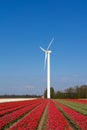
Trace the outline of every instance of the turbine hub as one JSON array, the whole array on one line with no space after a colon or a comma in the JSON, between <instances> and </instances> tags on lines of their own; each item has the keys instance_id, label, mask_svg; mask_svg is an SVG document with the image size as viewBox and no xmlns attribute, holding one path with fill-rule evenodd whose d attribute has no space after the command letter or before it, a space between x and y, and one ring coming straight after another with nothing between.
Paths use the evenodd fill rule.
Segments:
<instances>
[{"instance_id":1,"label":"turbine hub","mask_svg":"<svg viewBox=\"0 0 87 130\"><path fill-rule=\"evenodd\" d=\"M51 50L47 50L46 53L51 53L52 51Z\"/></svg>"}]
</instances>

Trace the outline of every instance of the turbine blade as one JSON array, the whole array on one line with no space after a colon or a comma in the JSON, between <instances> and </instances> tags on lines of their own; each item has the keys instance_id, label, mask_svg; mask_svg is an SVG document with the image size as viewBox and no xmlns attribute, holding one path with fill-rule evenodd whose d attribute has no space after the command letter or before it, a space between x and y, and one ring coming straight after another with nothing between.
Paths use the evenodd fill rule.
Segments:
<instances>
[{"instance_id":1,"label":"turbine blade","mask_svg":"<svg viewBox=\"0 0 87 130\"><path fill-rule=\"evenodd\" d=\"M45 55L44 64L44 70L45 70L47 58L47 53L45 51Z\"/></svg>"},{"instance_id":2,"label":"turbine blade","mask_svg":"<svg viewBox=\"0 0 87 130\"><path fill-rule=\"evenodd\" d=\"M46 52L46 50L41 47L39 48L44 52Z\"/></svg>"},{"instance_id":3,"label":"turbine blade","mask_svg":"<svg viewBox=\"0 0 87 130\"><path fill-rule=\"evenodd\" d=\"M53 37L52 39L48 46L47 50L49 50L50 47L54 39Z\"/></svg>"}]
</instances>

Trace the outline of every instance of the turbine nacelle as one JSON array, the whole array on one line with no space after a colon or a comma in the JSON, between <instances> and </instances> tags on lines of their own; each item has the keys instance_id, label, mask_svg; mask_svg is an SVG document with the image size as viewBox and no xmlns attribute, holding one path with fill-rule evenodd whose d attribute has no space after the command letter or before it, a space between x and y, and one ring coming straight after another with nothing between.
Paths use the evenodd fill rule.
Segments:
<instances>
[{"instance_id":1,"label":"turbine nacelle","mask_svg":"<svg viewBox=\"0 0 87 130\"><path fill-rule=\"evenodd\" d=\"M53 52L51 50L47 50L46 52L47 54Z\"/></svg>"},{"instance_id":2,"label":"turbine nacelle","mask_svg":"<svg viewBox=\"0 0 87 130\"><path fill-rule=\"evenodd\" d=\"M44 48L40 47L41 50L45 53L51 53L53 51L49 50L45 50Z\"/></svg>"}]
</instances>

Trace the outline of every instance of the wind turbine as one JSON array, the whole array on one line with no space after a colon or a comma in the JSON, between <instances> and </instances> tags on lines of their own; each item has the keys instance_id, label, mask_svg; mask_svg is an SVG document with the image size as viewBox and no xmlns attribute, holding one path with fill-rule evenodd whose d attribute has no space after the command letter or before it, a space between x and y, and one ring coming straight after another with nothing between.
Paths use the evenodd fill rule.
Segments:
<instances>
[{"instance_id":1,"label":"wind turbine","mask_svg":"<svg viewBox=\"0 0 87 130\"><path fill-rule=\"evenodd\" d=\"M52 44L52 43L54 39L53 37L52 39L48 46L46 50L41 47L40 48L45 54L44 64L44 68L45 70L46 63L47 61L47 98L51 99L50 98L50 55L52 51L50 50L49 49Z\"/></svg>"}]
</instances>

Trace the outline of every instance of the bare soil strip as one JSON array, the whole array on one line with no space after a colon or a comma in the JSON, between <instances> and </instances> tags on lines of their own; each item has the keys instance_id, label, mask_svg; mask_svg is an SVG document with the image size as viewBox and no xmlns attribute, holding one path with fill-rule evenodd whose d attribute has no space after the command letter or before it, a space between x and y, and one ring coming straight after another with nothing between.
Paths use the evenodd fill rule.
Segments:
<instances>
[{"instance_id":1,"label":"bare soil strip","mask_svg":"<svg viewBox=\"0 0 87 130\"><path fill-rule=\"evenodd\" d=\"M47 116L48 118L48 103L42 115L41 119L37 128L37 130L45 130L46 128L47 118L48 120Z\"/></svg>"}]
</instances>

